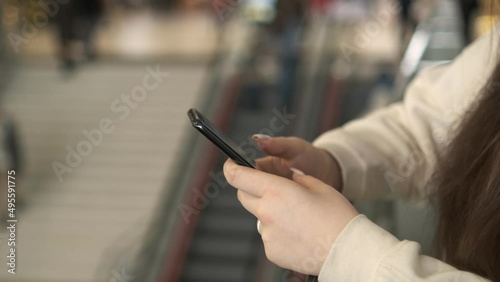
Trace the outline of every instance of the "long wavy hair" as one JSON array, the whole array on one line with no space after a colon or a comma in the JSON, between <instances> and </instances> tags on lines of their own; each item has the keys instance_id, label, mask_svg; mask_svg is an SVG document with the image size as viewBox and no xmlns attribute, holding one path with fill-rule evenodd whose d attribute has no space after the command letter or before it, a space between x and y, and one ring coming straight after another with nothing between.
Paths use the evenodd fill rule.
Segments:
<instances>
[{"instance_id":1,"label":"long wavy hair","mask_svg":"<svg viewBox=\"0 0 500 282\"><path fill-rule=\"evenodd\" d=\"M500 281L500 61L483 89L479 99L466 114L454 137L443 154L439 159L437 168L434 178L438 213L438 225L435 239L437 255L446 262L461 270L472 272L494 281Z\"/></svg>"}]
</instances>

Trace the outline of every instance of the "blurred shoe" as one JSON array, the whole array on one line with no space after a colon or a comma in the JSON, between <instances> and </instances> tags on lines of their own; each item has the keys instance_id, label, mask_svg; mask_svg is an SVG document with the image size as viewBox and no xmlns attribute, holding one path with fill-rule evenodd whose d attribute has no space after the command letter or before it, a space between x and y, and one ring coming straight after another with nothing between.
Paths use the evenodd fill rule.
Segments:
<instances>
[{"instance_id":1,"label":"blurred shoe","mask_svg":"<svg viewBox=\"0 0 500 282\"><path fill-rule=\"evenodd\" d=\"M96 52L87 52L86 56L87 60L91 62L96 61L98 57Z\"/></svg>"},{"instance_id":2,"label":"blurred shoe","mask_svg":"<svg viewBox=\"0 0 500 282\"><path fill-rule=\"evenodd\" d=\"M73 60L66 59L65 61L64 59L61 65L61 69L62 73L65 78L69 78L71 77L75 74L77 67L77 63Z\"/></svg>"},{"instance_id":3,"label":"blurred shoe","mask_svg":"<svg viewBox=\"0 0 500 282\"><path fill-rule=\"evenodd\" d=\"M98 57L98 53L93 49L95 48L87 47L85 49L85 56L87 60L91 62L95 61Z\"/></svg>"}]
</instances>

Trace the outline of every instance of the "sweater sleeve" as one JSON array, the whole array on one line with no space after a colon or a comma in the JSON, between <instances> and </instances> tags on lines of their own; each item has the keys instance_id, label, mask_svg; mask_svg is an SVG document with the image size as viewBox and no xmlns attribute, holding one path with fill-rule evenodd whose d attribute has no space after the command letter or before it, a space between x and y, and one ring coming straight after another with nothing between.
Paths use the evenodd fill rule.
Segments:
<instances>
[{"instance_id":1,"label":"sweater sleeve","mask_svg":"<svg viewBox=\"0 0 500 282\"><path fill-rule=\"evenodd\" d=\"M336 240L329 253L319 275L319 282L354 281L370 282L374 281L397 282L435 282L448 281L461 282L490 281L472 273L461 271L439 260L420 254L420 246L417 242L401 241L372 222L363 215L359 215L348 224Z\"/></svg>"},{"instance_id":2,"label":"sweater sleeve","mask_svg":"<svg viewBox=\"0 0 500 282\"><path fill-rule=\"evenodd\" d=\"M493 44L497 45L497 39L494 33L481 38L463 51L452 63L424 70L408 87L403 101L372 113L367 116L349 123L342 127L325 133L314 141L314 145L327 150L336 158L341 167L344 186L342 191L346 197L353 200L364 199L372 199L389 194L409 199L418 200L429 194L425 187L434 170L439 151L448 142L457 123L469 107L473 104L491 73L495 63Z\"/></svg>"}]
</instances>

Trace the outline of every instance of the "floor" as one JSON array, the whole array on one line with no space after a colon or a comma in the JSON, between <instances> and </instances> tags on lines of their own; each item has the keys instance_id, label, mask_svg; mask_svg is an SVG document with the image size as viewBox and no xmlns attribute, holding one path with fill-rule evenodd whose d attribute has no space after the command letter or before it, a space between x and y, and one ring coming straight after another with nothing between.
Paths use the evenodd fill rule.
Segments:
<instances>
[{"instance_id":1,"label":"floor","mask_svg":"<svg viewBox=\"0 0 500 282\"><path fill-rule=\"evenodd\" d=\"M90 281L108 281L96 277L114 277L108 273L102 273L103 263L110 263L114 250L126 246L132 251L138 247L156 203L164 188L170 167L175 166L176 152L181 148L184 131L188 129L186 110L196 103L205 74L204 65L176 66L165 64L153 65L97 63L82 68L76 77L70 80L63 80L55 67L22 65L4 98L4 106L18 123L28 166L18 187L28 190L25 207L19 215L17 237L18 275L12 276L0 270L0 281L49 281L53 282ZM121 95L131 93L135 87L143 84L143 79L153 68L169 74L155 88L147 92L143 100L133 104L135 109L120 102ZM96 144L87 149L78 144L89 144L83 130L95 132L103 121L108 123L104 129L115 128L111 133L102 133L102 142L96 133L92 139ZM75 162L73 167L66 160L68 146L74 150L81 149L81 163ZM72 172L61 172L61 182L53 168L55 162L70 168ZM0 253L7 253L6 244L0 244ZM3 269L6 264L6 257L2 254L0 261ZM115 275L127 270L109 270ZM127 106L130 113L125 116ZM149 84L155 84L152 78Z\"/></svg>"}]
</instances>

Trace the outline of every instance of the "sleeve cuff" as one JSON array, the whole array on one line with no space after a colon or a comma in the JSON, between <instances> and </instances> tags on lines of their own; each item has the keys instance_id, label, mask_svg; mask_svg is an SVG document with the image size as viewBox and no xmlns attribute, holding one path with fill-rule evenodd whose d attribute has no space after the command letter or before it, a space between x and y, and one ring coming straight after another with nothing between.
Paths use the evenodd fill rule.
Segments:
<instances>
[{"instance_id":1,"label":"sleeve cuff","mask_svg":"<svg viewBox=\"0 0 500 282\"><path fill-rule=\"evenodd\" d=\"M372 281L382 258L393 248L402 242L397 239L392 235L372 222L365 215L358 215L346 226L333 245L329 253L321 270L319 277L319 282L342 281Z\"/></svg>"}]
</instances>

